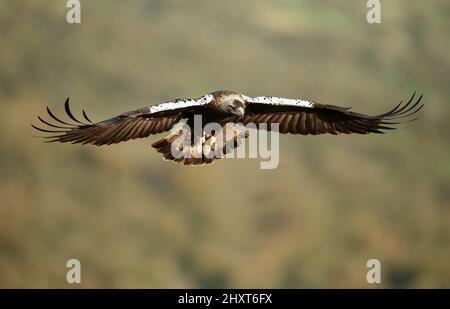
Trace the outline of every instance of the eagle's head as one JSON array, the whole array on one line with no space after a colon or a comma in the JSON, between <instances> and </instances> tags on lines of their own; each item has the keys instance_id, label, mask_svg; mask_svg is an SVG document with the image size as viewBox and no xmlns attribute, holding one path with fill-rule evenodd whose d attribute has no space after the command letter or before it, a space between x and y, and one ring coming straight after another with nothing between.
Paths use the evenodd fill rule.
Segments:
<instances>
[{"instance_id":1,"label":"eagle's head","mask_svg":"<svg viewBox=\"0 0 450 309\"><path fill-rule=\"evenodd\" d=\"M236 115L240 117L243 117L245 113L246 103L245 99L239 94L234 92L228 91L220 91L220 92L213 93L217 101L217 105L219 110L224 113Z\"/></svg>"}]
</instances>

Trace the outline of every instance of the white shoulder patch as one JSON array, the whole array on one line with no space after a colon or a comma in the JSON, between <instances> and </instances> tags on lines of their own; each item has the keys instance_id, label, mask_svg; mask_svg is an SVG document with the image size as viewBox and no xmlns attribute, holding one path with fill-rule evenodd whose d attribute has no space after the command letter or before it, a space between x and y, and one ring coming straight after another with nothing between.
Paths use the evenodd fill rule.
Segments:
<instances>
[{"instance_id":1,"label":"white shoulder patch","mask_svg":"<svg viewBox=\"0 0 450 309\"><path fill-rule=\"evenodd\" d=\"M267 96L250 97L243 95L242 97L248 102L252 103L263 104L278 105L291 106L295 106L309 108L313 108L315 107L313 102L305 100L297 99L289 99L277 97Z\"/></svg>"},{"instance_id":2,"label":"white shoulder patch","mask_svg":"<svg viewBox=\"0 0 450 309\"><path fill-rule=\"evenodd\" d=\"M148 107L149 111L150 114L159 112L164 111L174 110L182 108L204 105L210 103L213 99L214 97L210 94L208 94L204 96L196 99L177 99L173 101L163 103L156 105L150 106Z\"/></svg>"}]
</instances>

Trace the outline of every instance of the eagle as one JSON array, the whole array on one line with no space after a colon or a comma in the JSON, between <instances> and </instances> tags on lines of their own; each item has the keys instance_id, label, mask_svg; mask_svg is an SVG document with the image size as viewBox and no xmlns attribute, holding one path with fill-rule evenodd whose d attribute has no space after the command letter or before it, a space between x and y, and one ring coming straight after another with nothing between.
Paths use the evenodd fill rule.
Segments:
<instances>
[{"instance_id":1,"label":"eagle","mask_svg":"<svg viewBox=\"0 0 450 309\"><path fill-rule=\"evenodd\" d=\"M423 95L417 97L415 92L407 102L402 101L392 109L384 113L372 116L351 111L349 107L336 106L303 99L292 99L270 96L259 96L253 97L232 91L224 90L210 93L195 99L179 99L126 112L109 119L93 123L82 109L83 120L79 120L73 114L69 105L69 97L65 102L65 111L72 123L59 119L47 106L47 112L52 121L48 121L39 116L36 118L47 127L31 126L36 130L46 133L46 142L56 142L78 144L109 145L170 131L170 134L150 145L167 160L188 165L202 165L211 163L239 145L248 135L243 126L254 123L261 130L271 130L272 125L276 125L279 133L285 134L316 135L329 133L334 135L354 133L358 134L379 133L395 129L399 124L415 120L412 116L422 109L423 105L421 102ZM222 135L212 130L208 131L202 130L190 135L185 134L184 128L193 131L195 119L200 116L204 123L217 123L223 130ZM222 155L209 156L201 151L207 143L211 150ZM174 147L181 151L184 155L174 155Z\"/></svg>"}]
</instances>

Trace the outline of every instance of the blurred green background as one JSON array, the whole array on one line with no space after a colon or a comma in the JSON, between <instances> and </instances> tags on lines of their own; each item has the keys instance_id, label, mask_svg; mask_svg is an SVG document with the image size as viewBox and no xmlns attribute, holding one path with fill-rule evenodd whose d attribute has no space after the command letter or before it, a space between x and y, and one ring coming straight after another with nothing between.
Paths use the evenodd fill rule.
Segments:
<instances>
[{"instance_id":1,"label":"blurred green background","mask_svg":"<svg viewBox=\"0 0 450 309\"><path fill-rule=\"evenodd\" d=\"M449 138L450 6L447 0L421 1L394 0L382 1L382 24L371 25L366 22L366 0L333 1L166 1L82 1L82 24L66 24L66 1L29 1L1 0L0 13L0 287L73 287L66 283L66 260L77 257L82 265L82 287L182 288L187 287L287 288L346 287L450 287L450 142ZM196 97L217 89L230 89L250 95L271 95L295 98L310 98L320 102L348 106L365 113L383 112L416 90L425 94L419 121L386 135L350 136L281 136L280 165L276 170L259 170L259 159L222 160L205 168L184 167L167 162L148 146L161 136L105 147L46 144L34 137L30 124L49 106L62 116L64 101L69 95L77 115L83 108L97 121L125 111L179 97ZM382 285L369 285L366 281L366 261L372 257L382 261Z\"/></svg>"}]
</instances>

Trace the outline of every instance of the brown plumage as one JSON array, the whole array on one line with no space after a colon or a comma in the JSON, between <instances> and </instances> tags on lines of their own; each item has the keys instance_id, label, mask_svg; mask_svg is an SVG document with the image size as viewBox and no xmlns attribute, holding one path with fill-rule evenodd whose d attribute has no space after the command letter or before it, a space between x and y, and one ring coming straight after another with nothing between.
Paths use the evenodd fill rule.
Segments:
<instances>
[{"instance_id":1,"label":"brown plumage","mask_svg":"<svg viewBox=\"0 0 450 309\"><path fill-rule=\"evenodd\" d=\"M245 124L252 123L275 123L279 124L279 132L284 134L289 133L293 134L314 135L329 133L334 135L355 133L359 134L378 133L385 133L381 130L392 130L396 128L392 126L399 124L398 120L411 116L419 111L424 106L419 104L422 98L422 96L412 105L414 95L405 105L401 103L389 112L380 115L370 116L353 112L346 108L330 105L314 103L315 109L303 109L301 110L276 106L263 111L258 107L248 106L246 114L241 121ZM412 121L417 119L409 119L408 122Z\"/></svg>"},{"instance_id":2,"label":"brown plumage","mask_svg":"<svg viewBox=\"0 0 450 309\"><path fill-rule=\"evenodd\" d=\"M31 125L36 129L43 132L55 134L47 137L49 142L65 142L74 144L79 143L79 144L108 145L132 139L146 137L152 134L157 134L169 130L177 120L177 116L166 116L147 118L143 109L123 114L105 121L94 123L89 119L84 111L82 112L86 122L82 122L75 118L71 112L69 105L69 98L65 103L65 110L67 114L75 123L70 124L60 119L53 114L49 108L47 108L48 115L59 124L55 125L43 120L39 115L38 118L42 123L59 130L51 129L44 129Z\"/></svg>"},{"instance_id":3,"label":"brown plumage","mask_svg":"<svg viewBox=\"0 0 450 309\"><path fill-rule=\"evenodd\" d=\"M213 148L231 144L239 145L241 139L246 137L246 133L236 127L232 123L241 123L245 125L252 123L257 125L262 123L273 124L279 124L279 133L314 135L327 133L334 134L350 134L385 133L382 131L395 129L396 124L416 120L407 118L418 112L423 107L421 103L422 95L414 101L415 93L405 105L401 102L394 108L386 113L373 116L352 112L349 108L323 104L305 100L295 100L272 97L250 97L230 91L217 91L196 99L178 99L174 101L146 107L119 115L110 119L95 123L91 121L83 110L83 122L76 118L71 112L68 98L65 103L65 112L74 123L69 123L57 117L47 107L47 113L55 122L51 123L38 116L38 120L50 128L42 128L32 125L36 130L52 134L45 137L48 142L56 142L78 144L109 145L137 138L141 138L171 130L175 125L185 119L187 127L193 132L195 115L203 116L203 125L213 122L217 123L223 128L231 129L234 133L230 136L219 136L221 143L216 142L218 137L204 132L198 132L192 136L187 146L186 152L199 155L195 158L174 158L171 152L173 142L178 138L181 138L180 131L174 131L168 136L156 142L152 145L165 159L190 165L208 164L221 157L208 158L194 148L207 145ZM223 148L218 153L226 154L230 150Z\"/></svg>"}]
</instances>

